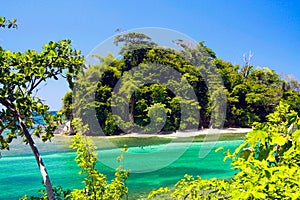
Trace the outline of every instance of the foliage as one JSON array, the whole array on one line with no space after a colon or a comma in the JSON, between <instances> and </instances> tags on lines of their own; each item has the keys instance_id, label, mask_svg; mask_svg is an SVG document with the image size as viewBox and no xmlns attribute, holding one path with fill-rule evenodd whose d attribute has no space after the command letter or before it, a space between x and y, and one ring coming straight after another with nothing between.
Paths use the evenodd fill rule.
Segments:
<instances>
[{"instance_id":1,"label":"foliage","mask_svg":"<svg viewBox=\"0 0 300 200\"><path fill-rule=\"evenodd\" d=\"M168 194L171 198L178 199L299 199L300 195L299 191L300 185L300 120L296 112L290 109L288 104L280 102L273 113L267 116L268 122L256 123L252 131L247 134L244 143L239 146L232 154L227 150L225 159L231 158L233 168L238 171L231 179L227 180L215 179L205 180L198 177L196 179L188 175L175 184L175 189L163 188L153 191L149 194L149 198L155 197L164 194Z\"/></svg>"},{"instance_id":2,"label":"foliage","mask_svg":"<svg viewBox=\"0 0 300 200\"><path fill-rule=\"evenodd\" d=\"M53 189L54 197L57 200L71 200L69 196L71 190L62 190L64 189L60 186L55 187L54 185ZM18 199L21 200L48 200L48 196L46 190L39 190L39 193L41 193L41 195L40 197L34 196L29 196L25 195L24 197Z\"/></svg>"},{"instance_id":3,"label":"foliage","mask_svg":"<svg viewBox=\"0 0 300 200\"><path fill-rule=\"evenodd\" d=\"M72 120L73 116L72 115L72 91L70 91L66 93L62 99L63 106L61 110L62 114L64 115L67 120Z\"/></svg>"},{"instance_id":4,"label":"foliage","mask_svg":"<svg viewBox=\"0 0 300 200\"><path fill-rule=\"evenodd\" d=\"M282 82L280 79L278 74L268 68L261 68L255 69L251 68L247 73L247 76L244 77L243 70L238 67L220 60L220 59L215 61L224 81L224 84L228 91L227 98L228 102L227 107L226 126L235 127L248 127L252 125L256 121L262 122L266 121L266 116L274 111L280 100L283 96L282 86Z\"/></svg>"},{"instance_id":5,"label":"foliage","mask_svg":"<svg viewBox=\"0 0 300 200\"><path fill-rule=\"evenodd\" d=\"M83 57L80 56L80 51L74 50L71 47L71 40L64 40L57 42L51 42L43 47L43 51L39 53L33 50L28 50L24 53L6 51L0 47L0 102L3 107L0 112L1 117L0 126L0 135L1 149L8 148L11 141L18 136L24 137L24 133L19 125L20 121L23 121L27 129L31 129L34 128L34 116L41 114L47 126L43 127L40 124L34 131L33 135L40 137L42 132L46 133L42 135L43 141L50 139L57 124L55 121L55 116L51 115L47 112L49 108L42 100L38 98L37 93L41 84L47 80L52 79L57 80L59 75L65 76L72 88L73 78L77 73L83 62ZM2 135L4 130L8 130L10 131L7 135Z\"/></svg>"},{"instance_id":6,"label":"foliage","mask_svg":"<svg viewBox=\"0 0 300 200\"><path fill-rule=\"evenodd\" d=\"M17 28L17 19L15 18L12 20L8 20L4 17L0 16L0 28L10 28L8 29L13 28Z\"/></svg>"},{"instance_id":7,"label":"foliage","mask_svg":"<svg viewBox=\"0 0 300 200\"><path fill-rule=\"evenodd\" d=\"M110 184L107 180L105 175L100 173L96 168L97 156L95 150L96 148L93 143L91 138L84 136L79 132L74 136L72 145L70 147L76 150L77 155L75 159L81 169L80 174L85 174L84 183L85 185L83 189L76 189L71 192L69 196L72 199L101 199L105 200L116 199L121 199L127 196L128 190L126 186L125 182L129 175L129 171L124 170L121 165L115 172L115 177ZM122 154L118 159L120 163L122 159ZM122 151L127 151L126 147ZM78 126L76 130L79 130Z\"/></svg>"},{"instance_id":8,"label":"foliage","mask_svg":"<svg viewBox=\"0 0 300 200\"><path fill-rule=\"evenodd\" d=\"M142 33L134 32L127 32L129 33L121 34L117 35L114 40L114 44L118 45L117 46L121 43L124 43L119 53L122 54L130 53L136 50L140 51L148 48L152 48L158 45L150 40L152 38Z\"/></svg>"},{"instance_id":9,"label":"foliage","mask_svg":"<svg viewBox=\"0 0 300 200\"><path fill-rule=\"evenodd\" d=\"M149 111L155 104L159 104L165 108L166 117L162 131L175 131L189 123L198 126L198 128L212 126L216 128L221 127L251 127L255 121L266 122L268 114L272 113L281 99L290 104L295 111L300 112L299 107L300 100L299 85L296 80L290 78L289 81L282 80L279 75L269 68L255 68L248 64L247 69L224 61L217 57L215 53L201 42L196 46L192 46L184 41L179 39L173 42L181 49L176 50L159 46L147 35L140 33L134 33L130 32L116 36L114 43L120 47L122 56L119 60L111 54L105 57L94 55L101 62L90 66L79 74L76 84L78 88L73 105L65 102L65 110L75 109L74 113L90 126L89 134L99 134L100 126L106 135L116 135L125 131L129 132L145 130L151 122ZM171 88L176 88L186 96L185 91L189 91L189 84L194 92L199 102L190 102L179 97ZM199 112L200 121L193 121L191 116L182 117L182 108L188 107ZM168 72L170 68L179 73L183 78L182 80L176 82L174 74ZM226 116L219 114L227 107ZM97 120L89 120L94 114ZM185 78L188 84L182 84ZM120 87L116 96L116 87ZM117 114L112 112L113 109L117 110ZM220 74L221 78L215 75Z\"/></svg>"},{"instance_id":10,"label":"foliage","mask_svg":"<svg viewBox=\"0 0 300 200\"><path fill-rule=\"evenodd\" d=\"M31 135L42 137L42 141L50 140L58 123L58 117L54 116L47 112L49 108L37 95L42 83L50 79L57 80L60 75L67 79L70 87L73 88L73 79L77 74L83 63L83 58L77 50L71 49L71 40L62 40L58 42L50 42L44 46L42 51L39 53L33 50L28 50L24 53L18 52L11 52L0 47L0 104L1 108L0 113L0 149L9 149L9 144L18 136L22 138L24 142L30 146L34 155L43 179L48 195L49 199L55 199L54 195L52 185L42 158ZM0 27L16 28L16 18L12 22L0 16ZM40 125L34 121L34 117L38 115L41 116L45 123ZM29 132L33 129L33 133Z\"/></svg>"},{"instance_id":11,"label":"foliage","mask_svg":"<svg viewBox=\"0 0 300 200\"><path fill-rule=\"evenodd\" d=\"M161 131L174 131L180 128L187 129L193 125L197 128L199 125L199 120L194 115L198 112L201 117L201 123L208 123L209 117L207 114L208 91L203 78L197 66L191 65L189 61L178 51L156 46L148 36L138 34L128 34L116 37L116 44L124 44L124 50L122 59L118 60L110 54L106 57L95 55L100 60L100 64L90 66L79 75L76 83L78 88L75 98L74 106L76 115L83 119L84 123L90 122L89 117L95 108L97 119L102 129L106 135L120 134L124 129L128 132L140 130L151 123L150 116L148 113L155 104L160 104L165 108L166 114L165 126L162 127ZM187 92L194 90L199 102L187 98L191 95ZM116 85L120 80L122 85L119 85L119 93L113 102ZM129 118L123 120L122 127L118 126L119 124L120 116L126 116L129 111ZM90 133L94 134L100 131L96 124L94 128L90 126ZM181 117L183 108L191 109L185 113L185 117ZM173 88L176 88L177 92L182 96L174 95ZM112 113L112 109L116 109L118 114ZM173 72L178 72L182 78L175 77L179 75ZM91 122L87 124L94 126ZM147 48L143 46L148 44ZM139 47L132 50L133 47ZM126 110L128 106L130 110Z\"/></svg>"}]
</instances>

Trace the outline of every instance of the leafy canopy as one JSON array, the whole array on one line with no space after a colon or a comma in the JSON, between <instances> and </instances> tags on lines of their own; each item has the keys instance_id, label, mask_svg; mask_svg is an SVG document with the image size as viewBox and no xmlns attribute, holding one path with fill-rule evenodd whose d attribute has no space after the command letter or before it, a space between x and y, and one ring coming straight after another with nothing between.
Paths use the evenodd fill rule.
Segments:
<instances>
[{"instance_id":1,"label":"leafy canopy","mask_svg":"<svg viewBox=\"0 0 300 200\"><path fill-rule=\"evenodd\" d=\"M0 47L0 102L1 106L0 114L1 118L0 123L0 149L8 149L11 141L18 136L24 137L24 134L19 125L21 120L25 125L29 129L35 128L34 133L36 136L40 137L43 130L46 134L42 135L43 142L51 138L56 125L55 116L52 116L47 112L49 108L37 95L42 83L44 83L51 78L57 80L60 75L66 78L71 88L73 85L73 78L78 72L83 63L83 58L80 54L80 51L72 49L70 40L62 40L58 42L51 42L45 45L40 53L33 50L28 50L24 53L5 50ZM34 116L41 115L44 119L47 126L39 125L35 127ZM6 133L3 131L9 131Z\"/></svg>"}]
</instances>

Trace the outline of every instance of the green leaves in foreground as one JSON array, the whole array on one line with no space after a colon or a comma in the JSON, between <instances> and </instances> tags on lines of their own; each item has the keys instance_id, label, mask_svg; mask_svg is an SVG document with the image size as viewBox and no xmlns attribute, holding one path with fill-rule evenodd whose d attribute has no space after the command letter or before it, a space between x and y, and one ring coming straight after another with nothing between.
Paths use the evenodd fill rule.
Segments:
<instances>
[{"instance_id":1,"label":"green leaves in foreground","mask_svg":"<svg viewBox=\"0 0 300 200\"><path fill-rule=\"evenodd\" d=\"M24 137L24 133L20 125L20 121L22 121L28 130L35 128L34 134L38 137L43 137L43 142L49 139L53 136L53 132L57 124L57 120L55 116L51 115L47 112L49 108L38 96L38 92L41 88L48 80L53 79L57 80L59 76L66 78L71 88L74 80L83 63L83 56L80 55L80 51L72 49L70 40L62 40L58 42L50 42L44 46L42 52L37 52L33 50L28 50L24 53L18 52L13 52L0 48L0 117L0 149L9 149L9 143L18 136ZM45 126L40 124L38 127L33 126L40 123L34 121L34 117L38 115L41 116L45 122ZM43 131L47 134L42 135ZM5 129L7 133L3 134Z\"/></svg>"},{"instance_id":2,"label":"green leaves in foreground","mask_svg":"<svg viewBox=\"0 0 300 200\"><path fill-rule=\"evenodd\" d=\"M85 187L81 189L68 190L64 190L59 186L53 188L55 199L60 200L119 200L124 198L128 199L127 195L128 189L125 183L129 175L129 171L123 169L123 153L117 159L121 166L117 168L115 174L115 178L110 182L108 182L106 176L98 171L96 168L97 158L96 147L93 143L91 137L87 137L82 135L78 130L86 130L87 127L82 125L82 123L79 118L75 118L74 128L79 132L74 136L73 141L69 148L75 149L77 155L75 159L81 169L79 173L81 175L85 175L83 182ZM26 195L19 200L44 200L48 199L48 195L45 190L40 190L41 196L37 197L31 196L29 197ZM127 152L127 146L125 145L121 150L121 152Z\"/></svg>"},{"instance_id":3,"label":"green leaves in foreground","mask_svg":"<svg viewBox=\"0 0 300 200\"><path fill-rule=\"evenodd\" d=\"M75 160L78 164L78 165L82 170L78 173L86 175L83 182L85 185L83 189L77 189L73 190L69 196L71 199L78 200L83 200L81 199L90 200L109 200L113 199L116 200L124 198L122 197L127 197L128 189L125 182L129 175L129 172L125 170L121 167L117 168L115 174L115 178L109 183L107 180L105 175L100 173L96 168L97 156L95 150L96 148L92 142L91 138L84 136L80 133L76 133L78 134L74 136L73 141L71 148L75 149L77 154ZM118 158L120 163L122 159L122 156ZM121 151L126 151L126 146L125 148Z\"/></svg>"},{"instance_id":4,"label":"green leaves in foreground","mask_svg":"<svg viewBox=\"0 0 300 200\"><path fill-rule=\"evenodd\" d=\"M300 199L300 120L295 111L290 110L289 105L280 102L279 106L277 106L274 113L268 115L268 122L262 123L258 123L253 127L253 131L248 133L244 142L236 149L234 153L226 152L227 156L224 159L231 159L233 168L238 172L229 180L214 179L204 180L199 177L196 179L188 175L176 183L175 188L163 188L153 191L149 194L149 198L158 198L164 194L164 199L259 199Z\"/></svg>"}]
</instances>

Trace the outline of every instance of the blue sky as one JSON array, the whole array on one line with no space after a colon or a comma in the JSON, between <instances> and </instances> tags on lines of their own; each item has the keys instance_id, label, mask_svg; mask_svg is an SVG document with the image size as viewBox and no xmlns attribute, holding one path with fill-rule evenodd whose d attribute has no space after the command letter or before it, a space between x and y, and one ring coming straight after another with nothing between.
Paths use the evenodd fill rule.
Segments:
<instances>
[{"instance_id":1,"label":"blue sky","mask_svg":"<svg viewBox=\"0 0 300 200\"><path fill-rule=\"evenodd\" d=\"M31 0L23 1L10 0L1 2L0 16L18 19L18 30L0 30L0 44L3 48L15 51L24 51L28 49L41 50L42 45L52 40L72 39L74 48L80 49L85 56L99 43L114 35L117 28L124 30L146 27L159 27L172 29L181 32L198 41L204 40L206 45L214 50L218 57L236 64L243 64L242 55L250 50L254 53L252 60L254 66L268 67L276 71L294 75L300 81L299 61L300 53L300 1L281 1L263 0L243 1L238 0L220 1L195 1L164 0L142 1L138 0L118 1L85 1L67 0L35 1ZM50 105L52 110L58 110L61 106L61 98L68 89L67 84L61 80L56 82L52 81L42 88L40 95Z\"/></svg>"}]
</instances>

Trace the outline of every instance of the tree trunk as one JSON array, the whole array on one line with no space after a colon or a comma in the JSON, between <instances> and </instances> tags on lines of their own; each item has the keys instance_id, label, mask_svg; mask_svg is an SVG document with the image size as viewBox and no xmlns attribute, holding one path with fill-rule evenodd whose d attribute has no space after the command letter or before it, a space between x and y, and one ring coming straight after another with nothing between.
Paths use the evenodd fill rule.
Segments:
<instances>
[{"instance_id":1,"label":"tree trunk","mask_svg":"<svg viewBox=\"0 0 300 200\"><path fill-rule=\"evenodd\" d=\"M18 117L18 119L19 125L25 136L30 146L35 157L39 168L43 178L43 183L45 184L49 200L55 200L55 199L50 178L47 171L42 159L42 158L34 141L31 136L31 135L26 127L26 126L20 117Z\"/></svg>"}]
</instances>

